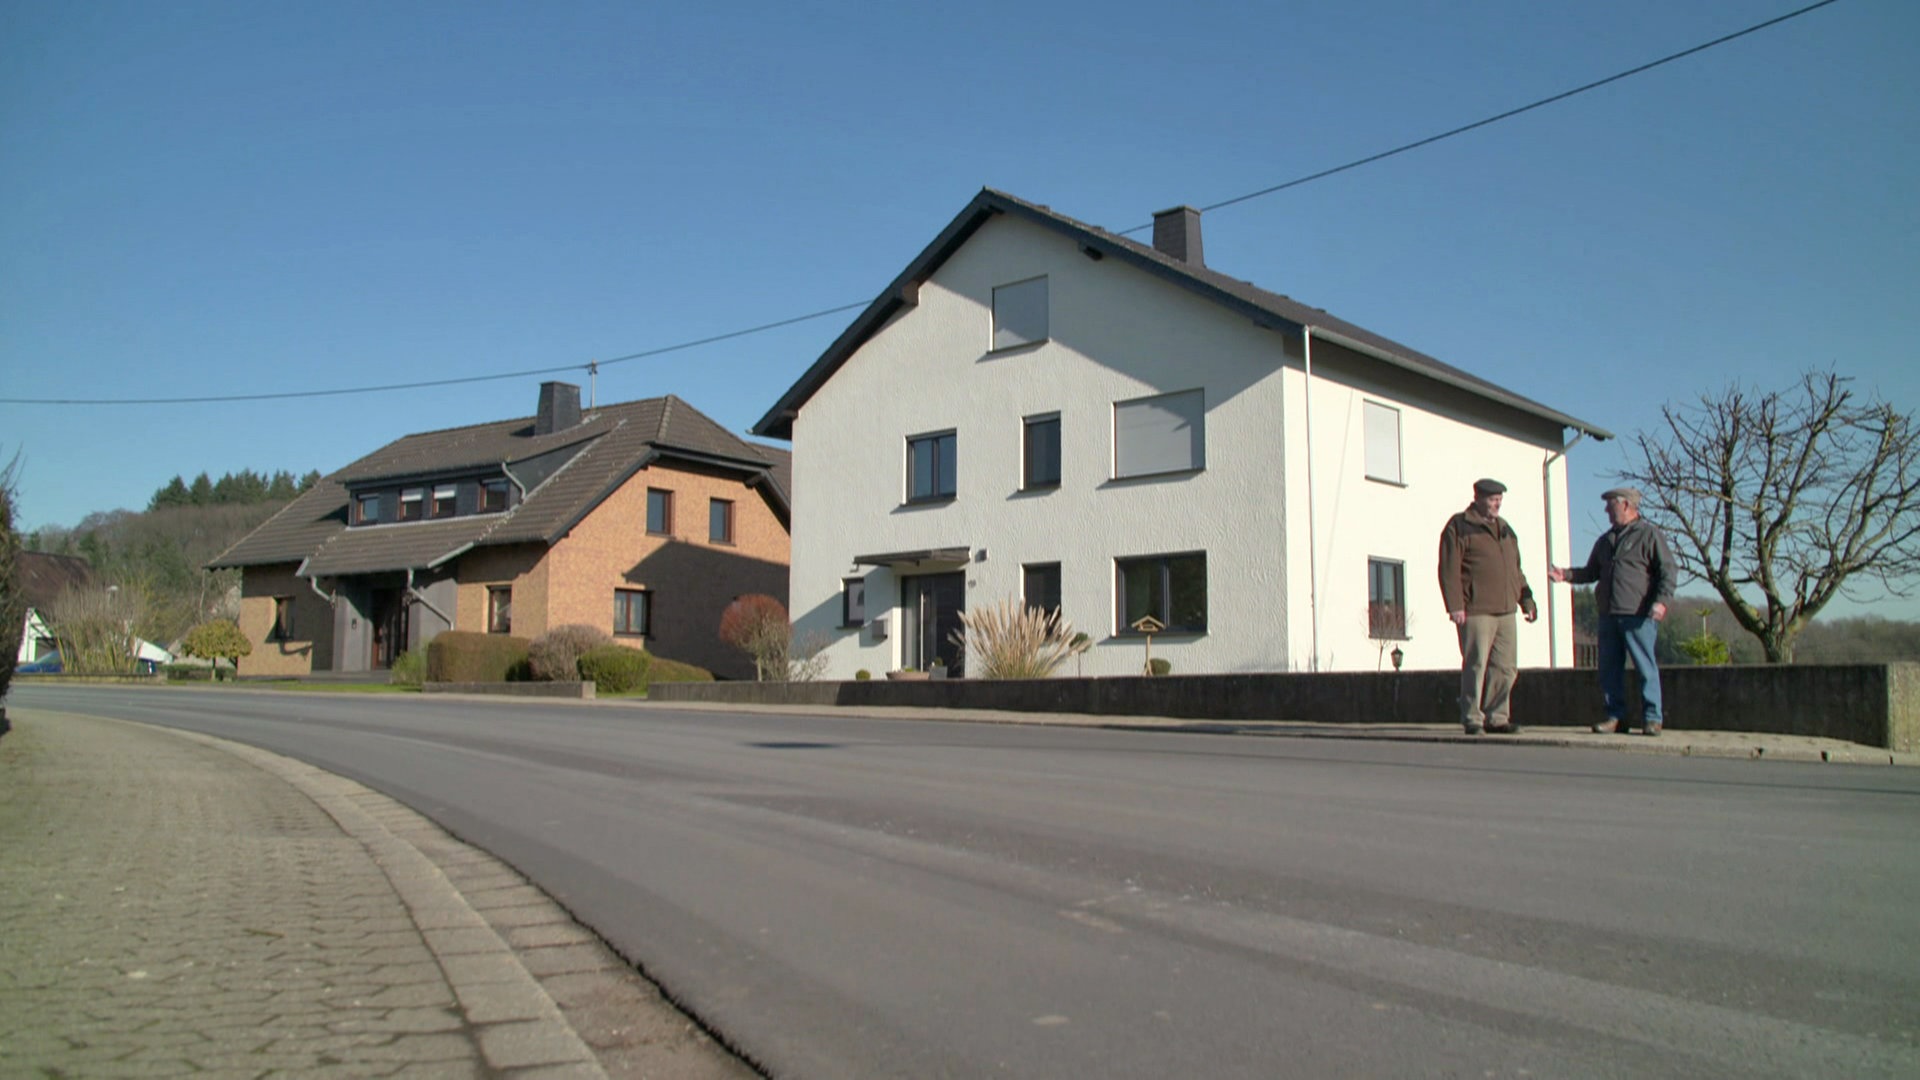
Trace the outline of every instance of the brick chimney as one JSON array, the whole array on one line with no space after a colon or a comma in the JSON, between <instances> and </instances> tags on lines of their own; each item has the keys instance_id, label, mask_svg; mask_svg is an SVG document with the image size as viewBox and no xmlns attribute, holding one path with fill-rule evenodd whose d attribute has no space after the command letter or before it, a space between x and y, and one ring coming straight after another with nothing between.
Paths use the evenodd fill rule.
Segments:
<instances>
[{"instance_id":1,"label":"brick chimney","mask_svg":"<svg viewBox=\"0 0 1920 1080\"><path fill-rule=\"evenodd\" d=\"M578 424L581 418L580 389L577 385L558 381L548 381L541 384L534 432L536 436L550 434L568 429Z\"/></svg>"},{"instance_id":2,"label":"brick chimney","mask_svg":"<svg viewBox=\"0 0 1920 1080\"><path fill-rule=\"evenodd\" d=\"M1177 260L1196 266L1204 266L1201 232L1201 211L1185 205L1154 213L1153 244L1155 249Z\"/></svg>"}]
</instances>

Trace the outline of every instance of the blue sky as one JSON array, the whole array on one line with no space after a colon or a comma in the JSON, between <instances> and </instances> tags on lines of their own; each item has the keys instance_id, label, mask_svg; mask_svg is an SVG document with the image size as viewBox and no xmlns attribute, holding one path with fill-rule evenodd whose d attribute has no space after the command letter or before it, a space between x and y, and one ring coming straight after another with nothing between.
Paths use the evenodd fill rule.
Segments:
<instances>
[{"instance_id":1,"label":"blue sky","mask_svg":"<svg viewBox=\"0 0 1920 1080\"><path fill-rule=\"evenodd\" d=\"M587 364L870 299L984 185L1118 231L1147 223L1155 209L1218 202L1494 114L1794 10L1797 0L1631 0L1570 5L1520 0L1302 0L1279 3L984 2L922 10L897 3L0 3L0 398L175 397L334 389ZM1624 436L1659 423L1659 407L1740 381L1775 388L1829 366L1910 411L1920 391L1920 6L1905 0L1846 0L1652 72L1399 157L1205 215L1208 265L1302 300ZM74 524L91 511L137 507L176 473L334 469L402 433L531 413L538 376L426 390L229 404L67 407L0 403L0 453L22 452L24 524ZM601 369L601 401L675 394L742 433L852 319L850 313ZM1582 444L1571 455L1575 551L1606 526L1597 497L1623 462L1620 443ZM1920 601L1876 609L1920 616Z\"/></svg>"}]
</instances>

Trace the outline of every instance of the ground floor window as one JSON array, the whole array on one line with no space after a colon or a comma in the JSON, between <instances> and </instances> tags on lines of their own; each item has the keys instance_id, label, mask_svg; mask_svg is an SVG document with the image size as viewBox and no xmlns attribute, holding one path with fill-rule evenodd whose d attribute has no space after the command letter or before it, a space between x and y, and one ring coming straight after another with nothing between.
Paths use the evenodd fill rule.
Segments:
<instances>
[{"instance_id":1,"label":"ground floor window","mask_svg":"<svg viewBox=\"0 0 1920 1080\"><path fill-rule=\"evenodd\" d=\"M1025 606L1045 614L1058 611L1061 604L1061 564L1057 563L1027 564L1023 567L1023 597Z\"/></svg>"},{"instance_id":2,"label":"ground floor window","mask_svg":"<svg viewBox=\"0 0 1920 1080\"><path fill-rule=\"evenodd\" d=\"M637 589L616 589L614 595L614 612L613 625L615 635L645 635L650 633L651 595L649 591Z\"/></svg>"},{"instance_id":3,"label":"ground floor window","mask_svg":"<svg viewBox=\"0 0 1920 1080\"><path fill-rule=\"evenodd\" d=\"M865 578L850 578L843 580L843 609L841 626L846 627L855 627L863 625L866 619L865 606Z\"/></svg>"},{"instance_id":4,"label":"ground floor window","mask_svg":"<svg viewBox=\"0 0 1920 1080\"><path fill-rule=\"evenodd\" d=\"M1376 639L1406 639L1407 617L1403 562L1370 557L1368 564L1369 581L1368 618L1369 637Z\"/></svg>"},{"instance_id":5,"label":"ground floor window","mask_svg":"<svg viewBox=\"0 0 1920 1080\"><path fill-rule=\"evenodd\" d=\"M510 586L493 586L488 588L488 633L510 634L512 627L512 591Z\"/></svg>"},{"instance_id":6,"label":"ground floor window","mask_svg":"<svg viewBox=\"0 0 1920 1080\"><path fill-rule=\"evenodd\" d=\"M273 597L274 611L273 624L269 631L268 641L289 641L294 639L294 613L293 598L289 596Z\"/></svg>"},{"instance_id":7,"label":"ground floor window","mask_svg":"<svg viewBox=\"0 0 1920 1080\"><path fill-rule=\"evenodd\" d=\"M1116 560L1117 614L1116 634L1131 634L1135 623L1150 615L1168 632L1197 633L1206 632L1208 611L1206 556L1203 552L1125 558Z\"/></svg>"}]
</instances>

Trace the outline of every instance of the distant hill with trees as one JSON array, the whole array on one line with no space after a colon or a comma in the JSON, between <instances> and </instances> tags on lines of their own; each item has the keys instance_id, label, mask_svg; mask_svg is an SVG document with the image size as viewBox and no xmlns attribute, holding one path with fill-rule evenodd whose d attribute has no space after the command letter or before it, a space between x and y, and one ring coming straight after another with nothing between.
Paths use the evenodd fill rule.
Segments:
<instances>
[{"instance_id":1,"label":"distant hill with trees","mask_svg":"<svg viewBox=\"0 0 1920 1080\"><path fill-rule=\"evenodd\" d=\"M1799 634L1791 663L1816 664L1920 661L1920 622L1864 615L1811 620ZM1696 662L1683 647L1685 641L1708 634L1726 644L1729 663L1756 664L1768 662L1760 642L1748 632L1718 597L1677 596L1657 634L1656 655L1661 664L1685 665ZM1597 616L1591 587L1574 589L1574 616L1576 628L1590 635L1596 628Z\"/></svg>"},{"instance_id":2,"label":"distant hill with trees","mask_svg":"<svg viewBox=\"0 0 1920 1080\"><path fill-rule=\"evenodd\" d=\"M319 480L318 471L298 477L283 471L267 474L245 470L213 479L204 472L190 482L178 475L152 495L146 511L117 510L91 513L74 527L47 526L25 536L27 549L86 558L100 581L138 592L144 601L135 629L140 637L163 644L175 642L191 627L210 618L235 616L240 576L238 570L206 571L203 566Z\"/></svg>"}]
</instances>

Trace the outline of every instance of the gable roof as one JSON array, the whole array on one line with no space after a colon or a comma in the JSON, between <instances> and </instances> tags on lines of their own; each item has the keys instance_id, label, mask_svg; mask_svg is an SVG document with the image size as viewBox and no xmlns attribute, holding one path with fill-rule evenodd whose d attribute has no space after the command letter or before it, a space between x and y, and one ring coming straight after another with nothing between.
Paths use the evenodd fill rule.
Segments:
<instances>
[{"instance_id":1,"label":"gable roof","mask_svg":"<svg viewBox=\"0 0 1920 1080\"><path fill-rule=\"evenodd\" d=\"M1000 213L1016 217L1069 237L1091 254L1115 259L1195 293L1265 327L1296 334L1310 327L1316 336L1391 365L1601 439L1614 437L1606 430L1553 409L1320 310L1205 267L1184 262L1147 245L1056 213L1052 209L986 187L883 291L751 429L755 435L791 440L792 422L805 402L900 309L917 305L919 288L987 221Z\"/></svg>"},{"instance_id":2,"label":"gable roof","mask_svg":"<svg viewBox=\"0 0 1920 1080\"><path fill-rule=\"evenodd\" d=\"M67 588L80 588L90 585L94 580L91 565L82 557L20 550L17 565L19 574L18 587L29 608L44 611Z\"/></svg>"},{"instance_id":3,"label":"gable roof","mask_svg":"<svg viewBox=\"0 0 1920 1080\"><path fill-rule=\"evenodd\" d=\"M526 417L404 436L334 472L207 565L214 568L301 562L300 575L310 577L431 568L477 546L533 542L554 544L640 469L663 458L746 474L749 485L763 485L782 520L790 514L791 455L737 438L681 399L670 395L590 409L577 425L549 435L535 435L534 418ZM545 458L544 474L508 512L399 524L347 528L351 489L466 473L514 473L517 465Z\"/></svg>"}]
</instances>

